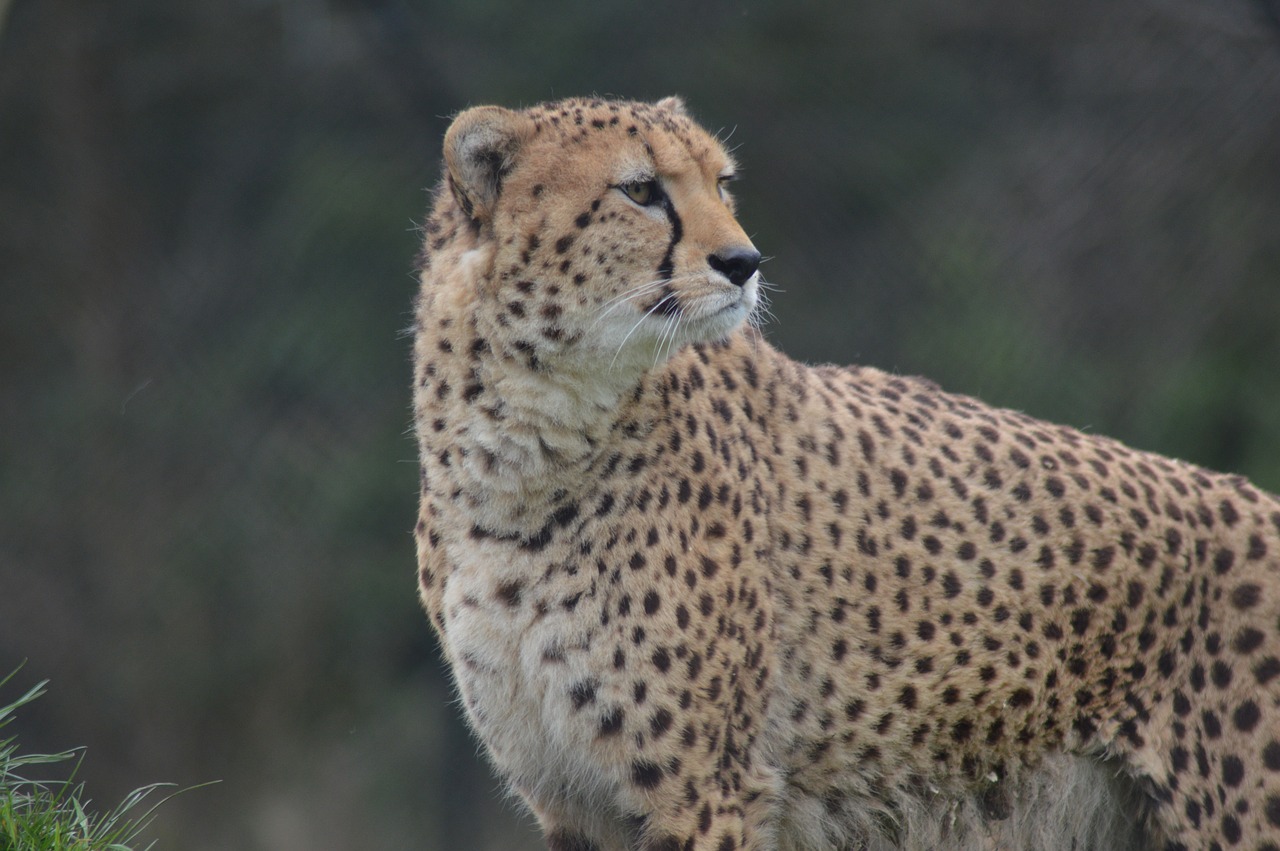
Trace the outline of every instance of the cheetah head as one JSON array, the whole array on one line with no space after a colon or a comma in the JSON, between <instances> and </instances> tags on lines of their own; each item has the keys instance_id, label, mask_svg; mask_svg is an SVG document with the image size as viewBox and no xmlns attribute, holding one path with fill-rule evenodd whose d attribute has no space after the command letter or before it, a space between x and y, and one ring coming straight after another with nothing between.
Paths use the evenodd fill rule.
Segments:
<instances>
[{"instance_id":1,"label":"cheetah head","mask_svg":"<svg viewBox=\"0 0 1280 851\"><path fill-rule=\"evenodd\" d=\"M518 111L489 106L470 109L457 116L445 136L446 191L436 201L451 206L467 224L458 228L473 275L466 283L493 306L493 320L518 337L518 348L535 364L571 355L611 367L656 364L684 343L723 340L749 317L759 302L759 254L738 223L727 185L735 176L735 164L719 142L688 118L681 100L671 97L654 104L594 100L569 100Z\"/></svg>"}]
</instances>

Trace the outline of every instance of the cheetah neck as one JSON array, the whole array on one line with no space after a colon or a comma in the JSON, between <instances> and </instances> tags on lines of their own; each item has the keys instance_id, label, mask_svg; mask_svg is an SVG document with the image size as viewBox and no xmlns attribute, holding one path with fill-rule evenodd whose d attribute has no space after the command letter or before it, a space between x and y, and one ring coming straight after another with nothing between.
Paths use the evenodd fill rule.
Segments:
<instances>
[{"instance_id":1,"label":"cheetah neck","mask_svg":"<svg viewBox=\"0 0 1280 851\"><path fill-rule=\"evenodd\" d=\"M570 351L547 355L534 368L507 344L511 334L493 325L478 298L443 314L439 304L426 305L420 318L417 348L418 400L424 455L434 457L447 481L431 482L432 491L460 495L472 522L497 535L531 535L562 505L574 500L593 481L592 469L608 459L621 431L631 436L652 428L652 419L645 420L647 379L643 369L623 367Z\"/></svg>"}]
</instances>

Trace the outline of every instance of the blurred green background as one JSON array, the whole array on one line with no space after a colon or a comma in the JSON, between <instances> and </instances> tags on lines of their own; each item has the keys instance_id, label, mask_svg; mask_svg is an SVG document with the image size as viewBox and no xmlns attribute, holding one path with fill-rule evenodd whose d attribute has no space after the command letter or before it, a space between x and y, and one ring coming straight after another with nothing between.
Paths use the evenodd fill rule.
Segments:
<instances>
[{"instance_id":1,"label":"blurred green background","mask_svg":"<svg viewBox=\"0 0 1280 851\"><path fill-rule=\"evenodd\" d=\"M103 806L144 782L223 780L164 806L153 833L165 849L345 849L534 849L537 834L503 798L461 722L414 586L415 448L408 430L411 266L448 116L474 103L517 105L573 94L685 95L695 116L741 147L740 215L777 287L769 336L792 355L926 374L955 389L1280 487L1280 4L1272 0L896 0L593 1L237 0L0 0L0 674L29 659L14 689L50 676L53 690L12 729L32 747L90 746L82 775Z\"/></svg>"}]
</instances>

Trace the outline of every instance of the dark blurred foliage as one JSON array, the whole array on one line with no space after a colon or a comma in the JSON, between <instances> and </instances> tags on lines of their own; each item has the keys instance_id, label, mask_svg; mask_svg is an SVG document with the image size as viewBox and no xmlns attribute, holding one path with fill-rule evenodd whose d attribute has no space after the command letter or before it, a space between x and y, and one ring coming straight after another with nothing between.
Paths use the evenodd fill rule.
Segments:
<instances>
[{"instance_id":1,"label":"dark blurred foliage","mask_svg":"<svg viewBox=\"0 0 1280 851\"><path fill-rule=\"evenodd\" d=\"M52 692L18 729L32 747L90 746L83 774L102 803L148 781L224 781L162 808L155 835L170 849L506 849L538 847L533 830L507 806L464 730L415 593L412 542L416 473L408 414L410 269L448 115L471 103L525 104L570 94L685 95L698 117L742 147L741 215L777 288L771 337L794 355L927 374L950 387L1280 487L1280 16L1271 0L1079 0L993 0L622 2L263 0L0 0L0 670L31 659L19 680L52 677Z\"/></svg>"}]
</instances>

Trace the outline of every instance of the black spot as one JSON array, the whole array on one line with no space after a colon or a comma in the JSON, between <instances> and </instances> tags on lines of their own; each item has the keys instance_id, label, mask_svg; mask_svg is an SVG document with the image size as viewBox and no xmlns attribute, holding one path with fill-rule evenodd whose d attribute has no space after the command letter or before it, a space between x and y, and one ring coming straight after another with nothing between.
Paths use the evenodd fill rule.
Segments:
<instances>
[{"instance_id":1,"label":"black spot","mask_svg":"<svg viewBox=\"0 0 1280 851\"><path fill-rule=\"evenodd\" d=\"M1268 656L1258 663L1253 670L1257 682L1261 685L1265 685L1280 674L1280 658L1272 656Z\"/></svg>"},{"instance_id":2,"label":"black spot","mask_svg":"<svg viewBox=\"0 0 1280 851\"><path fill-rule=\"evenodd\" d=\"M1272 740L1266 746L1262 752L1264 764L1267 769L1274 772L1280 772L1280 741Z\"/></svg>"},{"instance_id":3,"label":"black spot","mask_svg":"<svg viewBox=\"0 0 1280 851\"><path fill-rule=\"evenodd\" d=\"M624 716L624 711L619 707L614 707L611 711L601 718L599 726L599 735L603 737L611 736L620 732L622 728Z\"/></svg>"},{"instance_id":4,"label":"black spot","mask_svg":"<svg viewBox=\"0 0 1280 851\"><path fill-rule=\"evenodd\" d=\"M561 507L552 515L552 521L558 526L563 527L567 525L577 518L579 511L577 504L570 504Z\"/></svg>"},{"instance_id":5,"label":"black spot","mask_svg":"<svg viewBox=\"0 0 1280 851\"><path fill-rule=\"evenodd\" d=\"M678 488L677 497L679 504L686 504L692 496L692 488L689 479L681 479Z\"/></svg>"},{"instance_id":6,"label":"black spot","mask_svg":"<svg viewBox=\"0 0 1280 851\"><path fill-rule=\"evenodd\" d=\"M1232 755L1223 756L1222 763L1222 772L1223 782L1230 787L1235 787L1239 786L1243 779L1245 769L1242 761L1239 757Z\"/></svg>"},{"instance_id":7,"label":"black spot","mask_svg":"<svg viewBox=\"0 0 1280 851\"><path fill-rule=\"evenodd\" d=\"M1235 727L1243 732L1251 732L1259 722L1261 715L1259 708L1256 702L1252 700L1247 700L1238 706L1233 713L1232 719Z\"/></svg>"},{"instance_id":8,"label":"black spot","mask_svg":"<svg viewBox=\"0 0 1280 851\"><path fill-rule=\"evenodd\" d=\"M890 472L891 483L896 497L900 499L904 495L908 482L907 478L904 472L898 469L895 469ZM863 441L863 449L864 455L874 452L870 450L871 444L871 438L865 431L859 432L859 440Z\"/></svg>"},{"instance_id":9,"label":"black spot","mask_svg":"<svg viewBox=\"0 0 1280 851\"><path fill-rule=\"evenodd\" d=\"M1083 715L1076 718L1072 725L1073 728L1082 739L1091 739L1097 730L1096 724L1089 718Z\"/></svg>"},{"instance_id":10,"label":"black spot","mask_svg":"<svg viewBox=\"0 0 1280 851\"><path fill-rule=\"evenodd\" d=\"M1029 705L1033 702L1033 696L1030 690L1025 688L1021 688L1014 691L1010 697L1008 702L1010 707L1017 708Z\"/></svg>"},{"instance_id":11,"label":"black spot","mask_svg":"<svg viewBox=\"0 0 1280 851\"><path fill-rule=\"evenodd\" d=\"M1079 608L1074 611L1071 617L1071 625L1073 633L1078 636L1083 635L1087 630L1091 620L1092 614L1091 610L1083 608Z\"/></svg>"},{"instance_id":12,"label":"black spot","mask_svg":"<svg viewBox=\"0 0 1280 851\"><path fill-rule=\"evenodd\" d=\"M579 710L585 706L595 701L598 682L594 680L584 680L571 687L569 693L574 709Z\"/></svg>"},{"instance_id":13,"label":"black spot","mask_svg":"<svg viewBox=\"0 0 1280 851\"><path fill-rule=\"evenodd\" d=\"M1245 610L1255 607L1261 600L1261 589L1259 585L1251 583L1245 583L1235 587L1230 596L1230 602L1236 609Z\"/></svg>"},{"instance_id":14,"label":"black spot","mask_svg":"<svg viewBox=\"0 0 1280 851\"><path fill-rule=\"evenodd\" d=\"M1265 638L1264 634L1260 631L1251 627L1245 627L1238 632L1233 640L1232 645L1234 651L1241 654L1247 654L1252 652L1258 648L1264 642Z\"/></svg>"},{"instance_id":15,"label":"black spot","mask_svg":"<svg viewBox=\"0 0 1280 851\"><path fill-rule=\"evenodd\" d=\"M1241 826L1235 817L1229 814L1224 814L1221 821L1222 831L1222 836L1231 844L1237 844L1240 840L1242 836ZM1276 815L1280 816L1280 810L1278 810ZM1280 825L1280 821L1276 821L1277 825Z\"/></svg>"},{"instance_id":16,"label":"black spot","mask_svg":"<svg viewBox=\"0 0 1280 851\"><path fill-rule=\"evenodd\" d=\"M664 770L658 765L648 761L635 761L631 767L631 779L634 784L644 789L652 789L659 785L664 776Z\"/></svg>"},{"instance_id":17,"label":"black spot","mask_svg":"<svg viewBox=\"0 0 1280 851\"><path fill-rule=\"evenodd\" d=\"M552 537L553 531L552 525L549 523L532 536L519 542L519 548L524 551L529 552L538 552L545 548L549 543Z\"/></svg>"},{"instance_id":18,"label":"black spot","mask_svg":"<svg viewBox=\"0 0 1280 851\"><path fill-rule=\"evenodd\" d=\"M650 729L651 733L654 737L658 737L666 733L670 728L673 722L673 717L671 712L664 708L654 713L650 722Z\"/></svg>"},{"instance_id":19,"label":"black spot","mask_svg":"<svg viewBox=\"0 0 1280 851\"><path fill-rule=\"evenodd\" d=\"M1228 688L1233 676L1231 667L1221 660L1216 660L1211 667L1210 677L1215 686L1220 689Z\"/></svg>"},{"instance_id":20,"label":"black spot","mask_svg":"<svg viewBox=\"0 0 1280 851\"><path fill-rule=\"evenodd\" d=\"M1204 711L1201 715L1201 720L1205 735L1208 739L1215 740L1221 737L1222 731L1221 723L1216 713L1209 711Z\"/></svg>"},{"instance_id":21,"label":"black spot","mask_svg":"<svg viewBox=\"0 0 1280 851\"><path fill-rule=\"evenodd\" d=\"M524 583L519 580L514 580L508 582L500 583L495 591L495 595L500 601L509 606L513 607L518 606L521 600L522 591Z\"/></svg>"}]
</instances>

